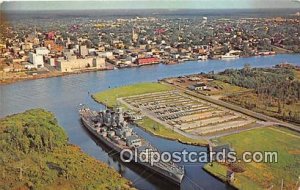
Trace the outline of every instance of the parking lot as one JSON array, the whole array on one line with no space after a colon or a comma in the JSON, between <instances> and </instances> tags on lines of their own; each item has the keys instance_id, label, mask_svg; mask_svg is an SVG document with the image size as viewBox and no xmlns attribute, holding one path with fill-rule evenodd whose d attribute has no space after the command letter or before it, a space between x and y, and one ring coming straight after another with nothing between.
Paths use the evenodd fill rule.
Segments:
<instances>
[{"instance_id":1,"label":"parking lot","mask_svg":"<svg viewBox=\"0 0 300 190\"><path fill-rule=\"evenodd\" d=\"M167 125L187 133L195 135L207 135L225 131L228 130L240 129L252 123L256 122L256 120L240 113L235 112L222 107L188 95L180 91L174 90L165 92L151 93L123 98L123 101L140 111L145 115L151 115Z\"/></svg>"}]
</instances>

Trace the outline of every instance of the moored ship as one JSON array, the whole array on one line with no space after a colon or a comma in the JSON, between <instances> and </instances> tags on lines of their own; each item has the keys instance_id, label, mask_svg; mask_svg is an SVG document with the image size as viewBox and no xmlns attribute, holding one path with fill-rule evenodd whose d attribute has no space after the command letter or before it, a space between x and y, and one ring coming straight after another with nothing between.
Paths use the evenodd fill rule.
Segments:
<instances>
[{"instance_id":1,"label":"moored ship","mask_svg":"<svg viewBox=\"0 0 300 190\"><path fill-rule=\"evenodd\" d=\"M238 55L234 55L229 53L225 53L227 54L221 56L222 59L235 59L240 57Z\"/></svg>"},{"instance_id":2,"label":"moored ship","mask_svg":"<svg viewBox=\"0 0 300 190\"><path fill-rule=\"evenodd\" d=\"M99 112L90 109L83 106L79 111L82 122L85 127L99 140L115 151L121 154L122 150L126 149L131 150L132 154L131 156L128 152L124 153L125 157L129 158L139 156L138 154L146 150L146 149L154 152L158 152L158 150L145 140L137 135L124 119L124 114L120 108L117 108L115 111L110 109L103 110ZM184 176L184 167L179 166L172 162L164 162L160 161L156 162L150 162L151 158L147 157L148 162L142 161L138 159L131 161L138 164L152 172L153 172L163 177L173 183L179 186Z\"/></svg>"}]
</instances>

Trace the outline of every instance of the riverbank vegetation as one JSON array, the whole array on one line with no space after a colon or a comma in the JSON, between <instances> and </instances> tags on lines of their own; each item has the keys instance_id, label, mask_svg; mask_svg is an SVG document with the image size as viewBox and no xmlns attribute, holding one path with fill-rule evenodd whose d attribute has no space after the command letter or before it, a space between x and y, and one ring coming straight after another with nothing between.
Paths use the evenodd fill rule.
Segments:
<instances>
[{"instance_id":1,"label":"riverbank vegetation","mask_svg":"<svg viewBox=\"0 0 300 190\"><path fill-rule=\"evenodd\" d=\"M278 163L253 163L255 162L247 163L241 162L234 165L226 165L218 163L213 163L212 166L208 164L205 166L205 170L226 181L226 173L228 169L235 170L236 168L240 168L235 174L235 178L233 185L241 189L265 189L273 187L276 189L280 189L282 181L283 180L284 189L291 189L295 188L298 181L299 174L300 154L300 134L290 130L273 127L263 128L255 129L228 136L221 137L215 140L220 144L230 144L234 149L237 152L238 158L241 158L242 153L246 151L252 151L250 152L259 151L263 152L266 151L274 151L278 152Z\"/></svg>"},{"instance_id":2,"label":"riverbank vegetation","mask_svg":"<svg viewBox=\"0 0 300 190\"><path fill-rule=\"evenodd\" d=\"M123 178L116 172L105 164L100 162L95 159L90 157L82 152L79 147L69 144L67 135L64 131L58 124L53 114L41 109L34 109L22 113L6 117L0 120L0 172L1 176L0 181L0 189L130 189L130 182Z\"/></svg>"},{"instance_id":3,"label":"riverbank vegetation","mask_svg":"<svg viewBox=\"0 0 300 190\"><path fill-rule=\"evenodd\" d=\"M222 98L222 100L233 103L252 110L263 113L270 116L300 124L300 82L297 69L291 68L251 68L248 64L242 69L238 70L234 69L228 69L223 72L210 76L213 78L227 83L254 90L255 91L241 94L234 94Z\"/></svg>"}]
</instances>

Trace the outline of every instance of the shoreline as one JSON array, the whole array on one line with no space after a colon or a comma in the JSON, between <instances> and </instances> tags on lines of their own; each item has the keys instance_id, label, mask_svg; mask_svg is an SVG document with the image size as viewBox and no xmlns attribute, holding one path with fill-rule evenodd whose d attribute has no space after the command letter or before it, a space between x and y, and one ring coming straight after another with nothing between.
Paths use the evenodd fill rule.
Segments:
<instances>
[{"instance_id":1,"label":"shoreline","mask_svg":"<svg viewBox=\"0 0 300 190\"><path fill-rule=\"evenodd\" d=\"M229 183L224 179L220 176L215 173L212 172L208 169L205 167L210 167L209 164L211 163L207 163L203 165L202 168L204 171L213 177L217 179L227 185L236 190L240 189L233 184Z\"/></svg>"},{"instance_id":2,"label":"shoreline","mask_svg":"<svg viewBox=\"0 0 300 190\"><path fill-rule=\"evenodd\" d=\"M57 71L50 74L48 73L49 74L33 75L29 75L29 77L23 78L14 79L10 79L6 81L3 81L3 79L0 79L0 86L8 85L20 82L34 80L45 79L49 78L62 77L72 75L76 75L84 73L93 72L104 71L115 70L113 69L95 69L91 70L83 70L76 72L61 72Z\"/></svg>"},{"instance_id":3,"label":"shoreline","mask_svg":"<svg viewBox=\"0 0 300 190\"><path fill-rule=\"evenodd\" d=\"M24 81L35 80L41 79L58 77L62 77L70 75L80 74L84 73L91 72L105 71L114 70L113 68L107 68L105 69L101 69L83 70L71 72L68 73L56 71L54 73L48 74L50 73L46 74L36 75L37 76L29 75L28 77L24 78L16 78L18 79L11 78L7 80L0 79L0 86L2 86L16 83ZM167 64L162 62L150 64L141 65L133 66L119 67L116 69L125 69L138 68L146 66L158 65L162 64L167 65L173 65L182 64L190 62L205 62L217 60L223 61L221 60L223 59L208 59L204 61L198 60L191 60L180 62L179 62L172 64ZM278 53L274 55L264 56L260 55L256 56L242 56L238 58L245 59L243 58L265 57L269 57L279 55L300 55L299 53ZM236 59L232 59L230 60L234 60ZM222 60L224 61L226 61L226 60Z\"/></svg>"}]
</instances>

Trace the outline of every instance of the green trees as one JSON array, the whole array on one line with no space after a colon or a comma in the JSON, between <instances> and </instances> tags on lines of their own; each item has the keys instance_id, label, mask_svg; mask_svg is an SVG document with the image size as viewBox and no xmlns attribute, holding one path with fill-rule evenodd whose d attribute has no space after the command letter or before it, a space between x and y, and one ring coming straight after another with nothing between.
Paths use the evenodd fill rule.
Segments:
<instances>
[{"instance_id":1,"label":"green trees","mask_svg":"<svg viewBox=\"0 0 300 190\"><path fill-rule=\"evenodd\" d=\"M0 189L86 189L92 184L94 188L89 189L107 189L107 187L126 189L130 189L130 183L106 165L86 155L76 146L68 144L67 136L63 129L59 126L53 114L41 109L33 109L20 114L12 115L0 120ZM98 184L100 180L103 184ZM89 174L89 178L85 177Z\"/></svg>"},{"instance_id":2,"label":"green trees","mask_svg":"<svg viewBox=\"0 0 300 190\"><path fill-rule=\"evenodd\" d=\"M272 113L269 115L275 116L282 119L300 123L299 112L300 90L300 82L295 75L295 71L291 68L252 68L247 63L244 68L238 70L232 69L228 69L218 74L209 76L215 79L232 84L243 87L253 89L255 90L256 100L250 100L254 103L249 103L242 100L244 96L237 96L239 97L232 96L223 99L238 101L244 107L251 109L255 109L256 107L262 109L262 112L267 112Z\"/></svg>"},{"instance_id":3,"label":"green trees","mask_svg":"<svg viewBox=\"0 0 300 190\"><path fill-rule=\"evenodd\" d=\"M0 134L1 140L8 142L10 143L2 146L7 149L13 149L27 154L31 151L36 151L47 152L53 150L54 147L64 146L67 142L67 138L65 133L62 128L58 127L58 125L55 119L51 119L47 120L48 118L55 117L50 113L40 109L36 109L28 111L21 115L17 115L11 116L1 122L5 126L2 133Z\"/></svg>"},{"instance_id":4,"label":"green trees","mask_svg":"<svg viewBox=\"0 0 300 190\"><path fill-rule=\"evenodd\" d=\"M216 75L211 76L215 79L242 87L255 89L256 93L259 95L264 94L276 98L280 99L282 101L287 102L292 101L290 102L300 101L300 81L296 80L293 71L290 69L281 69L283 68L278 69L270 68L255 68L251 69L250 65L246 65L243 69L238 70L228 69Z\"/></svg>"}]
</instances>

